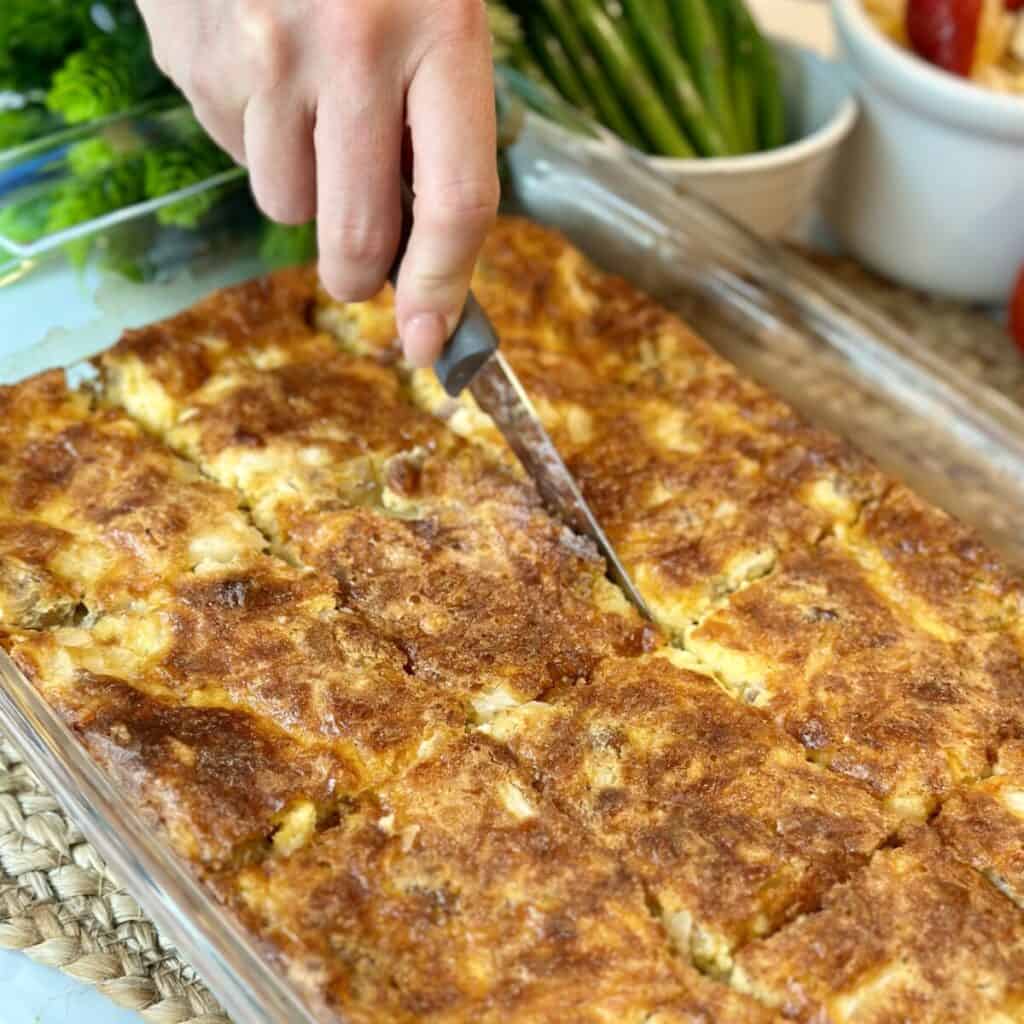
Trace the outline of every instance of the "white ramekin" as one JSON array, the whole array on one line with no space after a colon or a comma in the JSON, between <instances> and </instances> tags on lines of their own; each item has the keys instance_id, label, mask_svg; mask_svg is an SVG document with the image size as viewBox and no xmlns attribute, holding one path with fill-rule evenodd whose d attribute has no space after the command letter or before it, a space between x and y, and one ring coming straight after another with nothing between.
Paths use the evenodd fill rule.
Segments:
<instances>
[{"instance_id":1,"label":"white ramekin","mask_svg":"<svg viewBox=\"0 0 1024 1024\"><path fill-rule=\"evenodd\" d=\"M995 93L935 68L891 43L871 22L858 0L831 0L839 42L861 102L861 117L846 147L825 203L830 220L843 244L868 265L905 284L950 297L977 302L1005 302L1015 276L1024 261L1024 98Z\"/></svg>"},{"instance_id":2,"label":"white ramekin","mask_svg":"<svg viewBox=\"0 0 1024 1024\"><path fill-rule=\"evenodd\" d=\"M807 48L775 39L787 108L787 119L796 141L774 150L735 157L704 159L647 158L667 178L708 200L763 236L775 238L797 224L812 208L844 140L851 131L857 116L856 100L839 66Z\"/></svg>"}]
</instances>

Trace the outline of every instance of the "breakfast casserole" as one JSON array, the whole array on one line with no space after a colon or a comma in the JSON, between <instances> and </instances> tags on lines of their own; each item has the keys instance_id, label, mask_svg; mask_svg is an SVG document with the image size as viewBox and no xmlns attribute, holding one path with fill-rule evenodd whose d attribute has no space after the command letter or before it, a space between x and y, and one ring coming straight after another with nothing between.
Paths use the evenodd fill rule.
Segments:
<instances>
[{"instance_id":1,"label":"breakfast casserole","mask_svg":"<svg viewBox=\"0 0 1024 1024\"><path fill-rule=\"evenodd\" d=\"M166 322L130 331L97 359L98 382L74 391L56 371L0 391L0 643L98 761L324 1021L565 1024L760 1024L766 1022L1024 1021L1024 592L1021 580L969 532L739 374L674 317L622 281L599 272L557 234L510 218L492 231L473 283L511 362L655 616L646 623L609 580L594 547L549 515L495 428L469 398L448 399L429 371L414 371L399 358L390 291L362 304L332 303L308 269L286 271L221 292Z\"/></svg>"}]
</instances>

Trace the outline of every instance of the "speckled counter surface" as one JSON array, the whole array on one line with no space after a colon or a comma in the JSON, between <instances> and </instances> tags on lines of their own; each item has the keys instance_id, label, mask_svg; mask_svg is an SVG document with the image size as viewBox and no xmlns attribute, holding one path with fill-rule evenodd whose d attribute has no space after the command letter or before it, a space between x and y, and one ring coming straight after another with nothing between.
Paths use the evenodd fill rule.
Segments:
<instances>
[{"instance_id":1,"label":"speckled counter surface","mask_svg":"<svg viewBox=\"0 0 1024 1024\"><path fill-rule=\"evenodd\" d=\"M954 365L960 371L1024 406L1024 354L1014 346L1000 316L989 311L969 308L955 302L932 298L890 283L867 271L856 261L814 253L813 258L817 265L882 311L926 346Z\"/></svg>"}]
</instances>

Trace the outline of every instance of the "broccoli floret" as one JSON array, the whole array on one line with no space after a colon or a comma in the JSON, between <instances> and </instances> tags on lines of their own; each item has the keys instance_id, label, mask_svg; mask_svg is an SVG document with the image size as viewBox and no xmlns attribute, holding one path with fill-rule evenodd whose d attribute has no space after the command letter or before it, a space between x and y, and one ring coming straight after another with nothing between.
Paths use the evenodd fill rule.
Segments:
<instances>
[{"instance_id":1,"label":"broccoli floret","mask_svg":"<svg viewBox=\"0 0 1024 1024\"><path fill-rule=\"evenodd\" d=\"M208 138L200 136L193 140L148 151L145 155L145 190L148 198L157 198L198 183L232 166L232 160ZM156 215L161 224L193 229L221 197L221 189L211 189L161 208Z\"/></svg>"},{"instance_id":2,"label":"broccoli floret","mask_svg":"<svg viewBox=\"0 0 1024 1024\"><path fill-rule=\"evenodd\" d=\"M287 226L267 221L263 229L260 251L261 258L268 267L273 268L291 266L308 262L315 258L317 253L316 221L297 226Z\"/></svg>"},{"instance_id":3,"label":"broccoli floret","mask_svg":"<svg viewBox=\"0 0 1024 1024\"><path fill-rule=\"evenodd\" d=\"M10 203L0 208L0 235L16 243L25 245L36 241L46 233L46 227L54 199L52 193L46 192L19 201Z\"/></svg>"},{"instance_id":4,"label":"broccoli floret","mask_svg":"<svg viewBox=\"0 0 1024 1024\"><path fill-rule=\"evenodd\" d=\"M102 137L97 137L74 144L68 148L67 159L72 174L82 177L115 164L123 156L109 141Z\"/></svg>"},{"instance_id":5,"label":"broccoli floret","mask_svg":"<svg viewBox=\"0 0 1024 1024\"><path fill-rule=\"evenodd\" d=\"M56 120L46 108L37 104L28 104L22 107L4 110L0 110L0 151L24 144L40 137L55 126Z\"/></svg>"},{"instance_id":6,"label":"broccoli floret","mask_svg":"<svg viewBox=\"0 0 1024 1024\"><path fill-rule=\"evenodd\" d=\"M143 160L136 159L124 161L85 177L72 177L58 187L46 220L46 234L53 234L141 201L145 196L144 182L145 176ZM92 238L74 240L66 246L69 257L78 266L83 265L91 248Z\"/></svg>"},{"instance_id":7,"label":"broccoli floret","mask_svg":"<svg viewBox=\"0 0 1024 1024\"><path fill-rule=\"evenodd\" d=\"M58 67L68 53L82 43L89 30L89 4L80 0L6 0L0 6L0 86L18 91L45 86L54 68Z\"/></svg>"},{"instance_id":8,"label":"broccoli floret","mask_svg":"<svg viewBox=\"0 0 1024 1024\"><path fill-rule=\"evenodd\" d=\"M145 34L135 29L126 29L110 34L97 35L82 49L72 54L54 74L47 98L47 106L70 123L79 123L119 112L169 86L153 62Z\"/></svg>"}]
</instances>

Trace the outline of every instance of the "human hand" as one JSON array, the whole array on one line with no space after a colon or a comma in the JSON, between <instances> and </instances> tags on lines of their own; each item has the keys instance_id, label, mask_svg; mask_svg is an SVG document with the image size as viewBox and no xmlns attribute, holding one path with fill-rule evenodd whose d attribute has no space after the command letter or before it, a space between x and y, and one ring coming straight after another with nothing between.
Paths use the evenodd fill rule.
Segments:
<instances>
[{"instance_id":1,"label":"human hand","mask_svg":"<svg viewBox=\"0 0 1024 1024\"><path fill-rule=\"evenodd\" d=\"M428 365L436 358L461 314L476 256L494 217L498 199L495 115L489 33L483 0L138 0L159 66L185 93L205 129L234 159L248 167L256 201L272 220L295 224L317 217L321 278L328 291L342 302L368 299L382 287L394 259L400 230L400 180L404 143L411 146L416 221L396 291L396 313L406 355L415 365Z\"/></svg>"}]
</instances>

